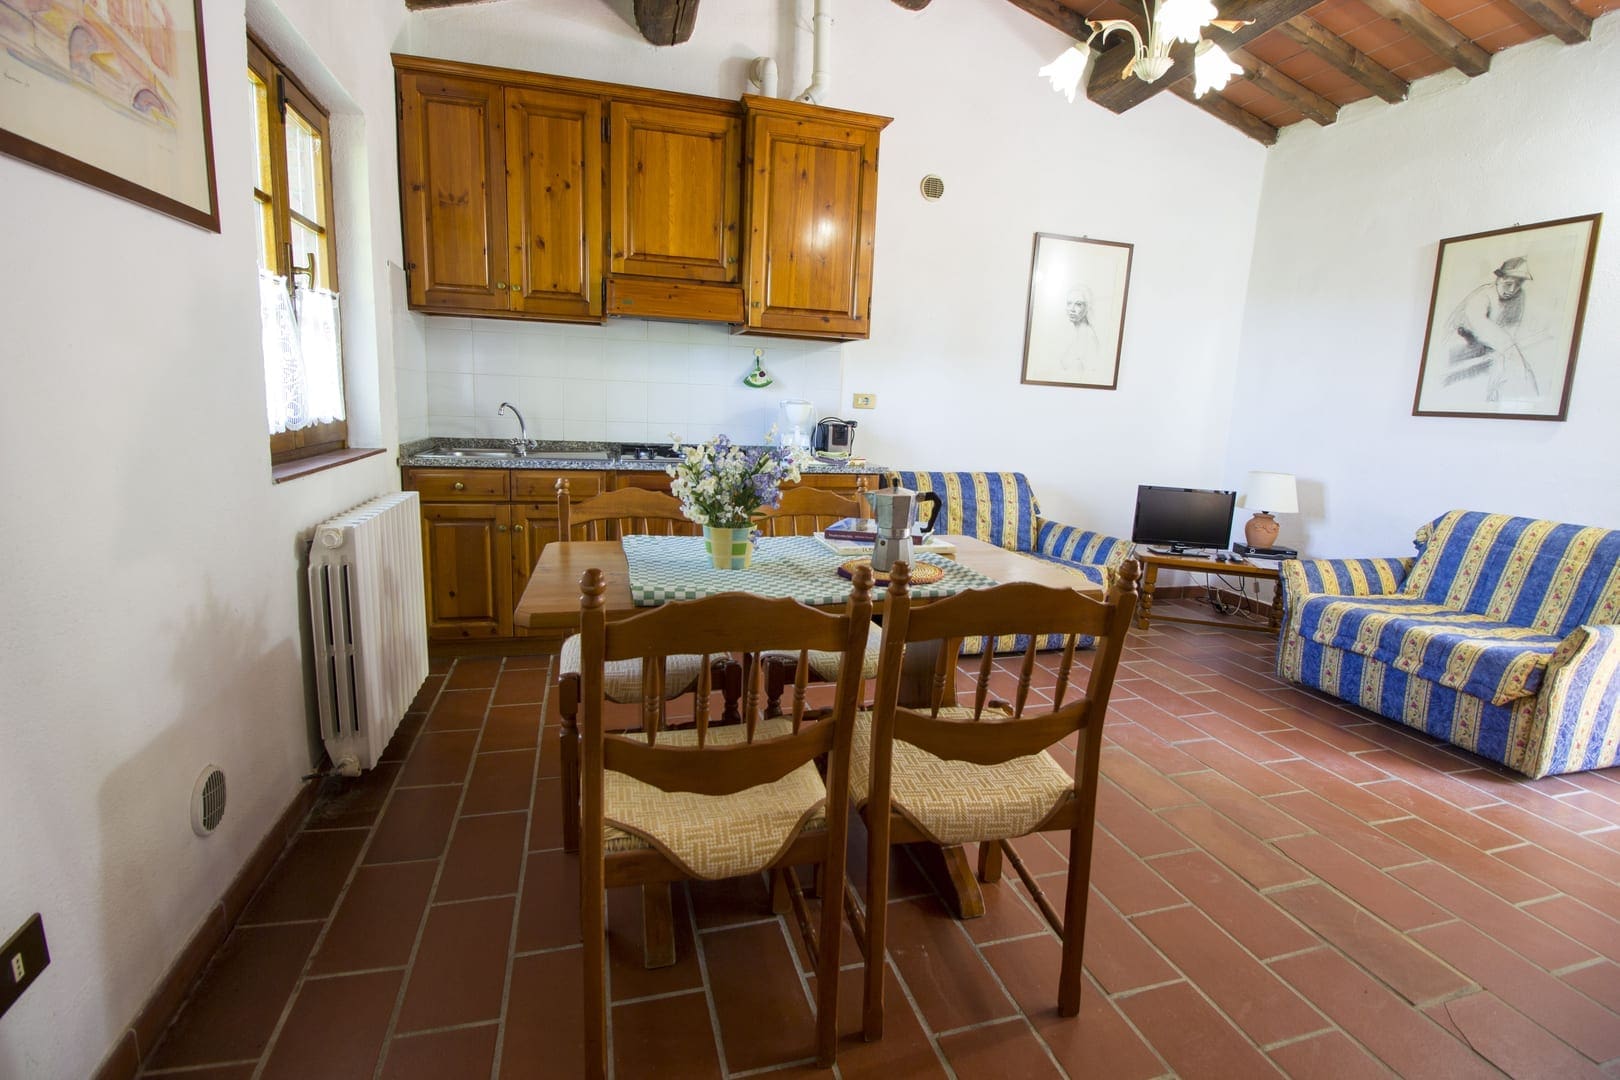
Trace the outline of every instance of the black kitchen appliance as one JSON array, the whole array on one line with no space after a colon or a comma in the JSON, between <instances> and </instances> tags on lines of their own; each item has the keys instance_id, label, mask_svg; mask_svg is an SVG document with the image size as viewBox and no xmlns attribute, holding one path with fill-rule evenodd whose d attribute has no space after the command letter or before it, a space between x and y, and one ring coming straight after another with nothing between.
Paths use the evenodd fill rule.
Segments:
<instances>
[{"instance_id":1,"label":"black kitchen appliance","mask_svg":"<svg viewBox=\"0 0 1620 1080\"><path fill-rule=\"evenodd\" d=\"M855 421L826 416L816 423L813 436L812 449L819 456L831 458L847 458L851 456L854 431L859 424Z\"/></svg>"}]
</instances>

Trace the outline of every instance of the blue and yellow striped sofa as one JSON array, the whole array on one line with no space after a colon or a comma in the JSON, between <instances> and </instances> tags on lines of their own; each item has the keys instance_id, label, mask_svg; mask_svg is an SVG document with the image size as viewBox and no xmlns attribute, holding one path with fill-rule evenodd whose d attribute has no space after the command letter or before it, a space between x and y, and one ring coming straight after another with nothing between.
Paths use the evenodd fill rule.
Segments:
<instances>
[{"instance_id":1,"label":"blue and yellow striped sofa","mask_svg":"<svg viewBox=\"0 0 1620 1080\"><path fill-rule=\"evenodd\" d=\"M944 518L937 523L937 532L965 535L1042 560L1056 563L1091 582L1106 588L1115 569L1129 557L1132 545L1123 539L1044 519L1025 475L1017 472L934 472L900 471L891 476L892 483L920 492L936 492L942 496ZM996 642L996 652L1023 651L1028 639L1003 638ZM980 639L971 639L962 646L965 655L983 651ZM1040 644L1043 649L1062 648L1061 638L1055 635Z\"/></svg>"},{"instance_id":2,"label":"blue and yellow striped sofa","mask_svg":"<svg viewBox=\"0 0 1620 1080\"><path fill-rule=\"evenodd\" d=\"M1279 674L1443 739L1533 777L1614 766L1620 750L1620 531L1457 509L1419 528L1416 559L1308 560L1282 563L1286 616L1278 662Z\"/></svg>"}]
</instances>

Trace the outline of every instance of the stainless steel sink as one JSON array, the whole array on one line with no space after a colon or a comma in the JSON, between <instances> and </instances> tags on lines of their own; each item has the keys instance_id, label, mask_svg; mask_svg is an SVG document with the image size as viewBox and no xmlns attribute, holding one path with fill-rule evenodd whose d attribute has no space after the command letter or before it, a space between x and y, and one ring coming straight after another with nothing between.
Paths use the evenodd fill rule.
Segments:
<instances>
[{"instance_id":1,"label":"stainless steel sink","mask_svg":"<svg viewBox=\"0 0 1620 1080\"><path fill-rule=\"evenodd\" d=\"M583 451L558 451L532 450L526 455L518 455L512 450L481 447L449 447L430 451L432 455L466 458L520 460L527 458L546 460L587 461L609 461L611 456L607 450Z\"/></svg>"},{"instance_id":2,"label":"stainless steel sink","mask_svg":"<svg viewBox=\"0 0 1620 1080\"><path fill-rule=\"evenodd\" d=\"M434 451L433 453L446 456L469 458L510 459L518 457L512 450L505 450L481 448L451 448L446 450Z\"/></svg>"}]
</instances>

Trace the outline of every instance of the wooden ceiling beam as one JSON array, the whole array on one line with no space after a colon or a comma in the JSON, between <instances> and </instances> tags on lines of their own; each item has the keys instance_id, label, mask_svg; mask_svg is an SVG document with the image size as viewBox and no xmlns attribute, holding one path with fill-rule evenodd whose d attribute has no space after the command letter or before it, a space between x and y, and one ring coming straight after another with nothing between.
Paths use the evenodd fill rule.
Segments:
<instances>
[{"instance_id":1,"label":"wooden ceiling beam","mask_svg":"<svg viewBox=\"0 0 1620 1080\"><path fill-rule=\"evenodd\" d=\"M1578 44L1590 39L1592 20L1566 0L1509 0L1512 4L1548 32L1568 44Z\"/></svg>"},{"instance_id":2,"label":"wooden ceiling beam","mask_svg":"<svg viewBox=\"0 0 1620 1080\"><path fill-rule=\"evenodd\" d=\"M1336 122L1338 108L1333 102L1303 85L1284 73L1242 49L1233 49L1228 51L1232 60L1237 63L1250 83L1293 108L1323 126Z\"/></svg>"},{"instance_id":3,"label":"wooden ceiling beam","mask_svg":"<svg viewBox=\"0 0 1620 1080\"><path fill-rule=\"evenodd\" d=\"M1087 41L1091 32L1084 17L1078 12L1066 6L1058 0L1008 0L1012 5L1079 41Z\"/></svg>"},{"instance_id":4,"label":"wooden ceiling beam","mask_svg":"<svg viewBox=\"0 0 1620 1080\"><path fill-rule=\"evenodd\" d=\"M1268 146L1276 142L1278 135L1277 128L1236 105L1216 92L1208 92L1201 97L1194 96L1194 80L1190 75L1171 82L1166 89L1239 130L1250 137Z\"/></svg>"},{"instance_id":5,"label":"wooden ceiling beam","mask_svg":"<svg viewBox=\"0 0 1620 1080\"><path fill-rule=\"evenodd\" d=\"M1278 26L1277 31L1306 49L1387 102L1398 103L1406 98L1409 84L1355 48L1307 15L1300 15Z\"/></svg>"},{"instance_id":6,"label":"wooden ceiling beam","mask_svg":"<svg viewBox=\"0 0 1620 1080\"><path fill-rule=\"evenodd\" d=\"M637 26L644 38L654 45L663 46L680 44L688 41L694 29L699 0L634 0L633 10Z\"/></svg>"},{"instance_id":7,"label":"wooden ceiling beam","mask_svg":"<svg viewBox=\"0 0 1620 1080\"><path fill-rule=\"evenodd\" d=\"M1166 74L1153 84L1134 77L1120 78L1133 55L1129 39L1115 42L1099 54L1087 90L1088 99L1118 113L1122 113L1165 90L1173 83L1191 74L1193 45L1176 45L1174 63ZM1229 53L1321 2L1317 0L1229 0L1218 5L1220 19L1253 20L1230 34L1219 30L1207 30L1211 40ZM1023 7L1023 0L1012 0Z\"/></svg>"},{"instance_id":8,"label":"wooden ceiling beam","mask_svg":"<svg viewBox=\"0 0 1620 1080\"><path fill-rule=\"evenodd\" d=\"M1484 74L1490 67L1490 55L1460 32L1417 0L1363 0L1374 12L1396 24L1452 66L1472 77Z\"/></svg>"}]
</instances>

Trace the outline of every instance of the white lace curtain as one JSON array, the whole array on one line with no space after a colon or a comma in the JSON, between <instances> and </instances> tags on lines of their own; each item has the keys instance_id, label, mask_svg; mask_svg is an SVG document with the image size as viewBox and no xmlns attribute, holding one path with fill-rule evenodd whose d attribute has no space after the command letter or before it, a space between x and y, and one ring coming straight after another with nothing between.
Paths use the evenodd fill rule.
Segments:
<instances>
[{"instance_id":1,"label":"white lace curtain","mask_svg":"<svg viewBox=\"0 0 1620 1080\"><path fill-rule=\"evenodd\" d=\"M339 331L338 295L327 290L298 288L296 306L288 293L286 278L262 269L259 273L262 341L269 433L275 434L344 418Z\"/></svg>"}]
</instances>

